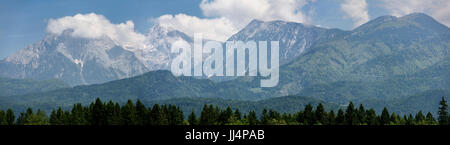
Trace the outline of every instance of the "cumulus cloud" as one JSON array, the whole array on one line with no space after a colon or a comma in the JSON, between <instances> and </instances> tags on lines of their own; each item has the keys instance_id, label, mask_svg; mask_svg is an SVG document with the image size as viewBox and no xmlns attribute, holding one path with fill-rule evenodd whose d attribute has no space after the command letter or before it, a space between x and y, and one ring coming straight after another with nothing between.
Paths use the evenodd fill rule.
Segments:
<instances>
[{"instance_id":1,"label":"cumulus cloud","mask_svg":"<svg viewBox=\"0 0 450 145\"><path fill-rule=\"evenodd\" d=\"M183 14L171 15L164 15L156 19L161 26L166 26L171 28L175 28L192 36L194 32L201 32L206 39L210 39L224 41L239 30L246 26L251 20L256 19L267 21L274 20L280 20L305 23L310 23L310 18L305 14L300 9L313 0L235 0L202 0L200 7L204 15L209 18L200 18ZM211 29L210 26L214 26Z\"/></svg>"},{"instance_id":2,"label":"cumulus cloud","mask_svg":"<svg viewBox=\"0 0 450 145\"><path fill-rule=\"evenodd\" d=\"M368 6L365 0L345 0L340 6L341 10L350 18L353 20L353 27L355 27L360 26L360 25L365 23L370 20L368 12Z\"/></svg>"},{"instance_id":3,"label":"cumulus cloud","mask_svg":"<svg viewBox=\"0 0 450 145\"><path fill-rule=\"evenodd\" d=\"M212 0L214 1L203 0L200 6L205 16L214 17L223 17L231 20L238 25L244 25L253 19L258 19L266 21L275 20L281 20L297 22L305 22L307 16L301 12L301 8L309 2L305 0L244 0L246 1L238 0Z\"/></svg>"},{"instance_id":4,"label":"cumulus cloud","mask_svg":"<svg viewBox=\"0 0 450 145\"><path fill-rule=\"evenodd\" d=\"M397 16L401 16L415 12L421 12L426 13L432 16L441 22L448 26L450 26L450 1L448 0L382 0L382 7L383 7L389 11L392 15Z\"/></svg>"},{"instance_id":5,"label":"cumulus cloud","mask_svg":"<svg viewBox=\"0 0 450 145\"><path fill-rule=\"evenodd\" d=\"M189 35L193 36L194 33L202 33L204 38L215 40L223 40L227 39L227 36L230 36L239 30L235 27L229 19L223 18L205 19L201 19L197 17L184 14L178 14L176 15L165 15L161 16L156 19L157 23L161 26L181 31Z\"/></svg>"},{"instance_id":6,"label":"cumulus cloud","mask_svg":"<svg viewBox=\"0 0 450 145\"><path fill-rule=\"evenodd\" d=\"M72 30L71 35L75 37L88 38L98 38L106 36L112 39L112 40L125 47L145 47L145 36L134 31L134 23L131 21L127 21L124 23L117 24L113 24L107 19L103 15L99 15L94 13L90 13L88 14L77 14L73 16L68 16L57 19L50 19L47 27L47 31L54 34L60 35L66 30Z\"/></svg>"}]
</instances>

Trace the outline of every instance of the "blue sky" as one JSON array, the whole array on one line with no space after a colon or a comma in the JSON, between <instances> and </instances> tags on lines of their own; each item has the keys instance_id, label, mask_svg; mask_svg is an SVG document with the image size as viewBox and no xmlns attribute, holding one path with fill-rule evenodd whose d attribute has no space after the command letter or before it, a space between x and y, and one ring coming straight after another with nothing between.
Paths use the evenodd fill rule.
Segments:
<instances>
[{"instance_id":1,"label":"blue sky","mask_svg":"<svg viewBox=\"0 0 450 145\"><path fill-rule=\"evenodd\" d=\"M163 15L172 15L174 18L169 18L164 21L166 25L173 23L174 27L188 31L195 31L188 28L177 27L177 22L186 20L175 15L180 14L184 14L190 18L206 19L205 20L220 18L231 18L227 13L234 11L233 7L227 9L216 5L211 4L201 8L201 0L95 0L2 0L0 3L0 18L2 21L0 24L0 59L7 57L18 50L38 41L48 32L46 30L49 19L57 19L66 16L73 16L77 14L81 14L94 13L106 17L111 23L116 24L123 23L128 20L134 21L134 30L139 33L146 33L155 22L149 19L157 19L157 22L162 21L159 17ZM278 14L268 17L262 17L262 19L276 19L279 15L280 19L291 20L329 28L337 28L349 30L355 27L355 22L357 19L367 21L366 19L372 19L382 15L401 15L410 11L397 11L378 0L318 0L313 1L309 0L298 0L297 6L301 12L283 17ZM364 10L359 7L344 7L352 10L348 14L343 9L342 5L346 2L359 2L363 1L368 5ZM436 14L413 4L412 7L418 10L426 12L432 15ZM357 15L350 16L360 10L367 12L368 17ZM290 18L301 13L305 18ZM447 21L448 15L442 16L437 14L442 19ZM238 29L243 27L233 23L234 29ZM232 17L230 22L235 23L241 18L235 20ZM416 0L417 1L426 3L426 0L422 1ZM422 3L423 7L429 6ZM449 4L445 0L442 3ZM430 4L430 7L438 7ZM222 22L218 20L210 22ZM201 23L210 21L201 21ZM224 34L225 37L230 34Z\"/></svg>"},{"instance_id":2,"label":"blue sky","mask_svg":"<svg viewBox=\"0 0 450 145\"><path fill-rule=\"evenodd\" d=\"M194 0L190 1L184 0L172 0L168 1L162 0L137 0L133 1L117 0L2 0L0 3L0 18L2 21L0 24L0 60L20 49L41 39L45 35L46 31L47 22L49 18L57 18L65 16L71 16L80 13L90 13L92 12L104 15L113 23L119 23L128 20L133 20L135 24L137 31L146 32L151 25L147 19L169 13L185 13L193 15L201 15L201 10L197 7L201 0Z\"/></svg>"}]
</instances>

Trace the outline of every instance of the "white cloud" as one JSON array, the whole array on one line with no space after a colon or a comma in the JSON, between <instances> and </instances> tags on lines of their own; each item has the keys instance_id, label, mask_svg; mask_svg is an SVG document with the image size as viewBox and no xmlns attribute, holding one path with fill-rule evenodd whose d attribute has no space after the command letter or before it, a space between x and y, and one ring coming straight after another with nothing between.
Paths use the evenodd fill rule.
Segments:
<instances>
[{"instance_id":1,"label":"white cloud","mask_svg":"<svg viewBox=\"0 0 450 145\"><path fill-rule=\"evenodd\" d=\"M74 31L70 34L75 37L90 38L99 38L103 36L106 36L117 42L120 45L126 47L145 47L145 36L134 31L134 23L131 21L127 21L124 23L117 24L113 24L107 19L103 15L99 15L94 13L90 13L88 14L78 14L74 16L68 16L57 19L50 19L47 27L47 31L54 34L60 35L66 30L72 30Z\"/></svg>"},{"instance_id":2,"label":"white cloud","mask_svg":"<svg viewBox=\"0 0 450 145\"><path fill-rule=\"evenodd\" d=\"M434 17L434 18L448 26L450 26L450 1L448 0L382 0L383 3L382 6L383 7L389 11L392 15L397 16L401 16L415 12L421 12L426 13Z\"/></svg>"},{"instance_id":3,"label":"white cloud","mask_svg":"<svg viewBox=\"0 0 450 145\"><path fill-rule=\"evenodd\" d=\"M235 27L229 19L223 18L205 19L201 19L197 17L184 14L178 14L176 15L164 15L157 18L156 20L159 24L161 26L171 29L175 29L183 32L191 36L195 33L203 33L203 37L207 39L218 40L226 40L228 35L230 36L239 30Z\"/></svg>"},{"instance_id":4,"label":"white cloud","mask_svg":"<svg viewBox=\"0 0 450 145\"><path fill-rule=\"evenodd\" d=\"M340 6L341 10L344 11L347 16L352 19L354 23L353 26L354 27L360 26L360 25L365 23L370 20L368 12L368 6L365 0L345 0Z\"/></svg>"},{"instance_id":5,"label":"white cloud","mask_svg":"<svg viewBox=\"0 0 450 145\"><path fill-rule=\"evenodd\" d=\"M202 0L200 7L207 18L200 18L183 14L178 14L174 16L168 15L164 15L156 19L160 24L162 26L166 26L172 28L174 28L187 33L192 36L194 32L201 32L206 39L210 39L223 41L247 25L251 20L256 19L267 21L274 20L280 20L305 23L310 23L311 19L301 11L301 8L310 2L315 0Z\"/></svg>"},{"instance_id":6,"label":"white cloud","mask_svg":"<svg viewBox=\"0 0 450 145\"><path fill-rule=\"evenodd\" d=\"M266 21L275 20L281 20L297 22L305 22L307 16L302 13L301 8L309 2L305 0L243 0L212 0L214 1L203 0L200 6L205 16L214 17L223 17L231 20L236 25L245 25L253 19L258 19Z\"/></svg>"}]
</instances>

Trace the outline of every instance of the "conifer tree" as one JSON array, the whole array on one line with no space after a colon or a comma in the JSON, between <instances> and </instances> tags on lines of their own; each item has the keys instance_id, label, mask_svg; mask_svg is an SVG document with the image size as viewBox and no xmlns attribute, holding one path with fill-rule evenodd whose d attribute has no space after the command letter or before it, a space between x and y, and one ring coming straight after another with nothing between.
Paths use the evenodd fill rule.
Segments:
<instances>
[{"instance_id":1,"label":"conifer tree","mask_svg":"<svg viewBox=\"0 0 450 145\"><path fill-rule=\"evenodd\" d=\"M281 120L281 116L280 113L272 109L269 109L269 114L268 112L269 116L269 119L272 120L277 120L277 121Z\"/></svg>"},{"instance_id":2,"label":"conifer tree","mask_svg":"<svg viewBox=\"0 0 450 145\"><path fill-rule=\"evenodd\" d=\"M426 121L428 125L431 125L435 123L435 119L431 113L429 111L426 116Z\"/></svg>"},{"instance_id":3,"label":"conifer tree","mask_svg":"<svg viewBox=\"0 0 450 145\"><path fill-rule=\"evenodd\" d=\"M360 104L357 115L357 119L359 124L363 124L366 123L366 111L363 105L361 104Z\"/></svg>"},{"instance_id":4,"label":"conifer tree","mask_svg":"<svg viewBox=\"0 0 450 145\"><path fill-rule=\"evenodd\" d=\"M236 120L241 120L241 114L239 110L240 109L236 109L234 113L234 118L235 116Z\"/></svg>"},{"instance_id":5,"label":"conifer tree","mask_svg":"<svg viewBox=\"0 0 450 145\"><path fill-rule=\"evenodd\" d=\"M371 109L370 108L367 112L366 110L366 119L367 121L366 120L367 125L378 125L378 120L375 110Z\"/></svg>"},{"instance_id":6,"label":"conifer tree","mask_svg":"<svg viewBox=\"0 0 450 145\"><path fill-rule=\"evenodd\" d=\"M63 122L64 120L63 124L66 125L72 125L72 120L70 111L66 110L64 112L63 119L64 117Z\"/></svg>"},{"instance_id":7,"label":"conifer tree","mask_svg":"<svg viewBox=\"0 0 450 145\"><path fill-rule=\"evenodd\" d=\"M114 119L113 124L119 124L117 125L121 124L122 120L123 120L122 117L122 108L118 102L116 102L114 106L113 119L113 121ZM148 110L147 112L149 112Z\"/></svg>"},{"instance_id":8,"label":"conifer tree","mask_svg":"<svg viewBox=\"0 0 450 145\"><path fill-rule=\"evenodd\" d=\"M305 107L305 108L302 114L304 115L302 115L305 120L308 126L309 125L313 125L315 122L314 114L312 106L309 104L308 103Z\"/></svg>"},{"instance_id":9,"label":"conifer tree","mask_svg":"<svg viewBox=\"0 0 450 145\"><path fill-rule=\"evenodd\" d=\"M249 125L255 125L259 124L259 122L257 118L256 113L255 111L250 111L248 117L247 115Z\"/></svg>"},{"instance_id":10,"label":"conifer tree","mask_svg":"<svg viewBox=\"0 0 450 145\"><path fill-rule=\"evenodd\" d=\"M347 107L345 115L345 120L347 125L356 125L358 121L357 120L356 114L357 110L356 111L354 105L351 101Z\"/></svg>"},{"instance_id":11,"label":"conifer tree","mask_svg":"<svg viewBox=\"0 0 450 145\"><path fill-rule=\"evenodd\" d=\"M184 116L183 112L179 109L180 108L173 105L169 105L167 111L168 125L182 125L184 121Z\"/></svg>"},{"instance_id":12,"label":"conifer tree","mask_svg":"<svg viewBox=\"0 0 450 145\"><path fill-rule=\"evenodd\" d=\"M328 125L336 125L336 116L333 110L331 110L328 114L328 119L327 117L328 123Z\"/></svg>"},{"instance_id":13,"label":"conifer tree","mask_svg":"<svg viewBox=\"0 0 450 145\"><path fill-rule=\"evenodd\" d=\"M150 114L152 121L151 125L168 125L167 111L167 107L163 105L163 106L158 105L160 104L155 104L152 109L152 112Z\"/></svg>"},{"instance_id":14,"label":"conifer tree","mask_svg":"<svg viewBox=\"0 0 450 145\"><path fill-rule=\"evenodd\" d=\"M97 98L93 106L92 115L92 125L107 125L106 122L106 115L104 109L104 104L102 102L99 98Z\"/></svg>"},{"instance_id":15,"label":"conifer tree","mask_svg":"<svg viewBox=\"0 0 450 145\"><path fill-rule=\"evenodd\" d=\"M290 114L286 113L283 113L282 118L281 116L281 120L283 120L287 123L285 124L289 124L287 125L292 124L290 123L296 120L294 119L293 119L291 114L289 113Z\"/></svg>"},{"instance_id":16,"label":"conifer tree","mask_svg":"<svg viewBox=\"0 0 450 145\"><path fill-rule=\"evenodd\" d=\"M148 120L149 114L148 112L147 114L147 110L144 104L138 99L136 102L136 117L135 124L140 125L144 125L149 123L149 118Z\"/></svg>"},{"instance_id":17,"label":"conifer tree","mask_svg":"<svg viewBox=\"0 0 450 145\"><path fill-rule=\"evenodd\" d=\"M31 123L32 118L34 114L34 113L32 108L27 108L25 112L21 112L17 120L17 124L20 125L27 125Z\"/></svg>"},{"instance_id":18,"label":"conifer tree","mask_svg":"<svg viewBox=\"0 0 450 145\"><path fill-rule=\"evenodd\" d=\"M295 114L296 118L296 122L298 122L300 124L307 124L305 123L306 121L304 117L304 113L301 111L300 111Z\"/></svg>"},{"instance_id":19,"label":"conifer tree","mask_svg":"<svg viewBox=\"0 0 450 145\"><path fill-rule=\"evenodd\" d=\"M78 104L74 104L74 105L71 112L72 124L73 125L83 125L87 124L86 116L84 108L81 103L76 103Z\"/></svg>"},{"instance_id":20,"label":"conifer tree","mask_svg":"<svg viewBox=\"0 0 450 145\"><path fill-rule=\"evenodd\" d=\"M211 114L212 111L210 110L210 106L209 108L206 104L204 104L201 114L199 124L201 125L213 125L211 124L210 124Z\"/></svg>"},{"instance_id":21,"label":"conifer tree","mask_svg":"<svg viewBox=\"0 0 450 145\"><path fill-rule=\"evenodd\" d=\"M58 122L56 112L57 111L53 110L51 112L49 121L51 125L58 125Z\"/></svg>"},{"instance_id":22,"label":"conifer tree","mask_svg":"<svg viewBox=\"0 0 450 145\"><path fill-rule=\"evenodd\" d=\"M10 107L7 111L6 116L6 121L7 125L14 125L15 117L15 115L11 108Z\"/></svg>"},{"instance_id":23,"label":"conifer tree","mask_svg":"<svg viewBox=\"0 0 450 145\"><path fill-rule=\"evenodd\" d=\"M406 120L406 125L414 125L414 118L412 114L409 114L409 115Z\"/></svg>"},{"instance_id":24,"label":"conifer tree","mask_svg":"<svg viewBox=\"0 0 450 145\"><path fill-rule=\"evenodd\" d=\"M269 115L268 117L267 109L264 108L262 114L261 118L260 121L261 119L261 124L264 125L269 125Z\"/></svg>"},{"instance_id":25,"label":"conifer tree","mask_svg":"<svg viewBox=\"0 0 450 145\"><path fill-rule=\"evenodd\" d=\"M425 123L425 119L426 119L421 110L416 114L415 118L415 122L420 125L424 125Z\"/></svg>"},{"instance_id":26,"label":"conifer tree","mask_svg":"<svg viewBox=\"0 0 450 145\"><path fill-rule=\"evenodd\" d=\"M230 119L231 120L233 116L233 112L231 108L228 106L225 110L220 113L219 118L218 120L220 124L224 125L230 123Z\"/></svg>"},{"instance_id":27,"label":"conifer tree","mask_svg":"<svg viewBox=\"0 0 450 145\"><path fill-rule=\"evenodd\" d=\"M120 109L121 111L121 113L122 121L121 121L123 125L136 125L137 123L136 111L136 107L135 106L131 100L128 100L126 104Z\"/></svg>"},{"instance_id":28,"label":"conifer tree","mask_svg":"<svg viewBox=\"0 0 450 145\"><path fill-rule=\"evenodd\" d=\"M65 119L64 113L61 107L59 107L56 112L54 109L51 113L49 122L51 123L49 124L56 125L70 125L68 124L63 124L66 122Z\"/></svg>"},{"instance_id":29,"label":"conifer tree","mask_svg":"<svg viewBox=\"0 0 450 145\"><path fill-rule=\"evenodd\" d=\"M322 103L318 103L320 104L316 107L315 114L315 118L316 122L322 124L326 124L327 122L326 123L327 114Z\"/></svg>"},{"instance_id":30,"label":"conifer tree","mask_svg":"<svg viewBox=\"0 0 450 145\"><path fill-rule=\"evenodd\" d=\"M438 113L439 117L438 115L438 120L440 125L448 125L448 121L449 117L448 113L448 109L447 100L446 102L445 97L442 97L442 99L439 104L440 105Z\"/></svg>"},{"instance_id":31,"label":"conifer tree","mask_svg":"<svg viewBox=\"0 0 450 145\"><path fill-rule=\"evenodd\" d=\"M386 107L384 107L381 115L380 122L381 120L381 125L389 125L390 121L390 116L388 111Z\"/></svg>"},{"instance_id":32,"label":"conifer tree","mask_svg":"<svg viewBox=\"0 0 450 145\"><path fill-rule=\"evenodd\" d=\"M106 115L106 124L109 125L120 125L121 121L120 123L120 116L119 118L120 111L116 110L116 107L114 102L110 100L107 104L106 102L105 109L104 108ZM73 111L72 112L73 114Z\"/></svg>"},{"instance_id":33,"label":"conifer tree","mask_svg":"<svg viewBox=\"0 0 450 145\"><path fill-rule=\"evenodd\" d=\"M346 125L345 116L344 111L341 109L339 109L336 117L336 124L339 125Z\"/></svg>"},{"instance_id":34,"label":"conifer tree","mask_svg":"<svg viewBox=\"0 0 450 145\"><path fill-rule=\"evenodd\" d=\"M394 112L393 111L390 117L390 122L391 122L395 125L399 125L400 124L400 120L401 120L399 116Z\"/></svg>"},{"instance_id":35,"label":"conifer tree","mask_svg":"<svg viewBox=\"0 0 450 145\"><path fill-rule=\"evenodd\" d=\"M31 116L28 116L26 125L48 125L48 118L45 112L39 109L38 109L36 114L32 114Z\"/></svg>"},{"instance_id":36,"label":"conifer tree","mask_svg":"<svg viewBox=\"0 0 450 145\"><path fill-rule=\"evenodd\" d=\"M0 111L0 125L6 125L7 124L6 121L6 115L5 111L1 110Z\"/></svg>"},{"instance_id":37,"label":"conifer tree","mask_svg":"<svg viewBox=\"0 0 450 145\"><path fill-rule=\"evenodd\" d=\"M25 112L21 112L18 117L16 121L16 124L19 125L25 125L26 121L26 116L27 116Z\"/></svg>"},{"instance_id":38,"label":"conifer tree","mask_svg":"<svg viewBox=\"0 0 450 145\"><path fill-rule=\"evenodd\" d=\"M210 121L214 123L212 124L217 124L218 122L219 116L220 118L221 109L217 106L216 105L215 110L212 104L210 104L210 108L212 108L209 110L212 110L211 117L212 115L212 121Z\"/></svg>"},{"instance_id":39,"label":"conifer tree","mask_svg":"<svg viewBox=\"0 0 450 145\"><path fill-rule=\"evenodd\" d=\"M188 117L188 121L190 125L198 125L198 121L196 116L193 110L190 115Z\"/></svg>"}]
</instances>

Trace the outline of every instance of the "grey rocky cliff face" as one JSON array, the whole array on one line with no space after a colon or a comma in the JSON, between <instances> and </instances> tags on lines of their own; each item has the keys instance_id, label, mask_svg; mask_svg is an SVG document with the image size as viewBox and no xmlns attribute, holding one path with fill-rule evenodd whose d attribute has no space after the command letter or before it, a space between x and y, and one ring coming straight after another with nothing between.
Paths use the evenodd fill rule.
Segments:
<instances>
[{"instance_id":1,"label":"grey rocky cliff face","mask_svg":"<svg viewBox=\"0 0 450 145\"><path fill-rule=\"evenodd\" d=\"M145 48L130 48L125 46L121 46L106 36L93 39L72 37L71 31L65 31L62 35L51 34L47 34L44 39L19 51L3 60L0 61L0 76L11 78L28 78L37 80L60 79L73 86L102 83L109 81L126 78L142 74L151 70L168 69L171 57L169 44L173 41L188 37L180 33L166 30L160 27L155 26L149 33L148 37L150 45L145 46Z\"/></svg>"}]
</instances>

